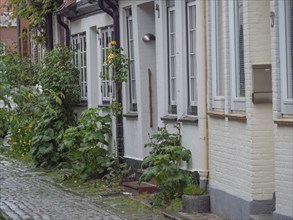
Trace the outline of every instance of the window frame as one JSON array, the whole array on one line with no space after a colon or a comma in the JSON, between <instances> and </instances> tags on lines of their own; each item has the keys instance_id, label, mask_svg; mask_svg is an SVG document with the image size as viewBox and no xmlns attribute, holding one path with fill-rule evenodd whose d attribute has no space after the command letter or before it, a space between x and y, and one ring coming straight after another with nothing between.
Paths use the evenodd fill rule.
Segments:
<instances>
[{"instance_id":1,"label":"window frame","mask_svg":"<svg viewBox=\"0 0 293 220\"><path fill-rule=\"evenodd\" d=\"M71 36L72 47L74 55L73 62L77 67L80 73L79 77L80 91L80 103L87 102L88 98L87 83L87 56L86 58L87 53L86 44L87 44L86 39L86 32L80 32L82 33L75 34Z\"/></svg>"},{"instance_id":2,"label":"window frame","mask_svg":"<svg viewBox=\"0 0 293 220\"><path fill-rule=\"evenodd\" d=\"M246 99L245 82L245 67L243 67L244 75L244 96L238 96L237 91L238 93L238 88L240 88L240 52L239 43L238 39L239 39L237 28L239 27L238 19L235 18L239 16L239 11L237 7L238 3L243 0L235 0L237 1L230 1L228 2L229 6L229 25L230 57L230 63L231 91L231 110L234 111L245 111L246 107L246 102L245 104ZM243 61L245 64L244 49L244 44L243 47ZM241 3L243 4L245 2L244 1ZM244 31L244 27L243 29L243 33ZM244 26L244 24L241 25Z\"/></svg>"},{"instance_id":3,"label":"window frame","mask_svg":"<svg viewBox=\"0 0 293 220\"><path fill-rule=\"evenodd\" d=\"M135 65L134 46L134 35L133 37L134 32L133 23L132 10L133 9L129 8L127 9L126 10L126 19L127 39L127 52L129 60L128 78L129 100L129 110L132 112L137 112L137 95L136 78ZM130 28L130 22L131 23L131 27L133 28Z\"/></svg>"},{"instance_id":4,"label":"window frame","mask_svg":"<svg viewBox=\"0 0 293 220\"><path fill-rule=\"evenodd\" d=\"M293 43L289 41L293 39L290 39L290 28L291 30L290 23L290 11L290 2L293 4L292 1L284 1L279 1L279 28L280 36L279 34L280 52L280 65L281 87L281 101L282 105L281 110L282 114L288 115L292 115L293 113L293 96L292 98L288 97L288 86L289 88L288 81L288 76L291 70L291 72L293 78L291 62L292 56L290 57L290 49L292 54L292 48L290 48L290 42L291 44ZM293 87L293 83L291 86Z\"/></svg>"},{"instance_id":5,"label":"window frame","mask_svg":"<svg viewBox=\"0 0 293 220\"><path fill-rule=\"evenodd\" d=\"M101 58L101 72L102 72L106 71L104 69L106 65L107 56L109 48L109 43L112 41L114 32L113 25L109 25L99 29L100 52ZM106 79L105 78L101 78L101 92L102 104L104 105L108 105L110 104L113 97L115 97L115 85L113 81L111 80L112 76L112 69L108 70L108 75Z\"/></svg>"},{"instance_id":6,"label":"window frame","mask_svg":"<svg viewBox=\"0 0 293 220\"><path fill-rule=\"evenodd\" d=\"M187 29L186 27L187 45L187 86L188 108L188 114L192 115L196 115L197 113L198 100L197 71L197 46L196 48L197 40L197 36L196 38L197 30L196 19L197 9L197 5L195 0L191 1L187 1L186 4L186 23ZM195 7L194 17L194 21L192 22L195 22L194 27L191 28L190 23L190 19L192 19L190 13L190 8L193 8L191 7ZM191 31L195 35L193 44L191 42ZM194 80L194 89L192 92L192 80ZM192 62L192 56L195 56L195 63ZM194 74L192 76L192 66L190 65L194 65L193 70ZM191 48L192 44L193 46L194 51L193 52ZM191 97L194 96L194 98Z\"/></svg>"},{"instance_id":7,"label":"window frame","mask_svg":"<svg viewBox=\"0 0 293 220\"><path fill-rule=\"evenodd\" d=\"M220 54L220 52L223 57L223 61L222 66L224 66L224 51L220 51L220 44L222 44L222 48L224 48L224 43L223 38L224 40L223 32L224 34L223 28L223 10L222 6L223 2L221 1L211 1L210 3L211 25L211 56L212 64L211 68L212 72L212 108L215 109L224 109L225 95L225 83L224 68L223 71L223 85L222 85L224 90L222 96L219 91L220 85L219 87L220 79L219 81L220 73L220 62L221 62L219 58ZM218 22L222 22L222 31L219 31L220 27ZM219 10L221 10L222 12L222 17L219 17ZM218 35L222 35L221 37Z\"/></svg>"},{"instance_id":8,"label":"window frame","mask_svg":"<svg viewBox=\"0 0 293 220\"><path fill-rule=\"evenodd\" d=\"M176 31L176 23L175 25L176 18L176 14L175 7L172 3L167 9L167 29L168 55L167 60L168 58L168 113L173 114L177 114L177 101L176 86L177 88L176 81ZM173 12L174 17L173 22L174 27L174 32L171 33L170 28L170 13ZM174 35L174 39L173 44L174 51L172 51L171 39L171 35ZM172 74L172 69L174 72L173 76ZM172 84L172 80L174 80L173 86ZM172 64L172 58L173 60L173 67Z\"/></svg>"}]
</instances>

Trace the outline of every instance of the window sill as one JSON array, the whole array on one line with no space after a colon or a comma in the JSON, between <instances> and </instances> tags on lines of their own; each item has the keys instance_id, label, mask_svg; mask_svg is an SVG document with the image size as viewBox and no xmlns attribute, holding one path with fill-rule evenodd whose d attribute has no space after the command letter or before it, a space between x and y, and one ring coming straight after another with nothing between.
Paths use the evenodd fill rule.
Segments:
<instances>
[{"instance_id":1,"label":"window sill","mask_svg":"<svg viewBox=\"0 0 293 220\"><path fill-rule=\"evenodd\" d=\"M87 107L88 106L88 102L86 101L87 102L82 102L74 104L75 107Z\"/></svg>"},{"instance_id":2,"label":"window sill","mask_svg":"<svg viewBox=\"0 0 293 220\"><path fill-rule=\"evenodd\" d=\"M226 114L226 117L231 120L241 121L245 121L246 123L247 119L246 115L242 114L229 113L231 114Z\"/></svg>"},{"instance_id":3,"label":"window sill","mask_svg":"<svg viewBox=\"0 0 293 220\"><path fill-rule=\"evenodd\" d=\"M193 124L198 124L198 117L196 116L186 116L184 117L183 117L177 120L180 121L178 122Z\"/></svg>"},{"instance_id":4,"label":"window sill","mask_svg":"<svg viewBox=\"0 0 293 220\"><path fill-rule=\"evenodd\" d=\"M274 123L278 125L279 126L293 126L293 118L278 118L274 120Z\"/></svg>"},{"instance_id":5,"label":"window sill","mask_svg":"<svg viewBox=\"0 0 293 220\"><path fill-rule=\"evenodd\" d=\"M101 104L97 106L100 108L105 108L110 106L110 104Z\"/></svg>"},{"instance_id":6,"label":"window sill","mask_svg":"<svg viewBox=\"0 0 293 220\"><path fill-rule=\"evenodd\" d=\"M224 112L214 111L209 111L207 114L211 117L215 118L219 118L223 119L228 118L230 120L241 121L245 121L246 123L247 119L247 118L245 114L237 113L238 114L234 113L226 114Z\"/></svg>"},{"instance_id":7,"label":"window sill","mask_svg":"<svg viewBox=\"0 0 293 220\"><path fill-rule=\"evenodd\" d=\"M177 116L170 115L166 115L160 118L162 121L166 121L167 123L167 121L172 122L176 122L177 120Z\"/></svg>"},{"instance_id":8,"label":"window sill","mask_svg":"<svg viewBox=\"0 0 293 220\"><path fill-rule=\"evenodd\" d=\"M224 119L226 117L224 113L225 112L215 111L210 111L207 113L210 117L219 118L223 118Z\"/></svg>"},{"instance_id":9,"label":"window sill","mask_svg":"<svg viewBox=\"0 0 293 220\"><path fill-rule=\"evenodd\" d=\"M128 119L137 119L138 117L138 113L134 112L129 112L124 114L123 113L123 117L127 118Z\"/></svg>"}]
</instances>

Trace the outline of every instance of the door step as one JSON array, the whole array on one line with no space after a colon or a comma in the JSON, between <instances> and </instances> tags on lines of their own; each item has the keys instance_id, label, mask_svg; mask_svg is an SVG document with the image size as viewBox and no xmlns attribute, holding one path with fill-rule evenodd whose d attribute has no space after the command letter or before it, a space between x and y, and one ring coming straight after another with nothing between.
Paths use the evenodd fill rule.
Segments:
<instances>
[{"instance_id":1,"label":"door step","mask_svg":"<svg viewBox=\"0 0 293 220\"><path fill-rule=\"evenodd\" d=\"M255 215L251 215L249 216L249 220L271 220L273 219L273 215L271 214L259 214Z\"/></svg>"},{"instance_id":2,"label":"door step","mask_svg":"<svg viewBox=\"0 0 293 220\"><path fill-rule=\"evenodd\" d=\"M144 193L149 193L147 194L154 193L157 189L156 185L149 183L145 182L141 182L139 185L138 181L135 181L131 182L124 182L123 185L124 191L131 193L133 194L131 195L138 195Z\"/></svg>"}]
</instances>

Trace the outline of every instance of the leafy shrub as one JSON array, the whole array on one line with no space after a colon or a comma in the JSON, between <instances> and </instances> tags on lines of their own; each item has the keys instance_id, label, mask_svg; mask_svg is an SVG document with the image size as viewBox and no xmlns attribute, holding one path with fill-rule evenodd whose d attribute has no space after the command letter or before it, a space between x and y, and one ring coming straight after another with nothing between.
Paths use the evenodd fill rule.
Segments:
<instances>
[{"instance_id":1,"label":"leafy shrub","mask_svg":"<svg viewBox=\"0 0 293 220\"><path fill-rule=\"evenodd\" d=\"M16 103L17 107L9 111L9 131L10 135L9 138L10 146L10 150L14 152L17 155L24 155L31 151L31 139L32 141L34 122L38 119L34 113L33 101L35 101L40 94L35 88L26 86L21 86L18 88L13 90L11 94L13 102Z\"/></svg>"},{"instance_id":2,"label":"leafy shrub","mask_svg":"<svg viewBox=\"0 0 293 220\"><path fill-rule=\"evenodd\" d=\"M68 119L67 114L61 106L58 107L58 103L52 106L52 104L50 105L51 99L47 100L44 97L44 101L43 105L38 104L36 107L36 112L35 114L39 117L35 124L34 132L32 140L32 147L31 152L33 157L35 161L36 166L56 166L59 162L63 161L61 153L59 150L59 144L57 140L60 133L68 126L70 122Z\"/></svg>"},{"instance_id":3,"label":"leafy shrub","mask_svg":"<svg viewBox=\"0 0 293 220\"><path fill-rule=\"evenodd\" d=\"M0 137L2 137L2 138L7 134L9 126L9 120L8 113L9 113L7 109L5 108L0 108Z\"/></svg>"},{"instance_id":4,"label":"leafy shrub","mask_svg":"<svg viewBox=\"0 0 293 220\"><path fill-rule=\"evenodd\" d=\"M41 63L35 66L31 65L28 59L23 58L13 55L6 56L2 61L2 70L0 70L1 77L0 98L8 104L14 102L16 106L9 116L11 150L21 154L32 153L36 166L54 166L63 161L63 152L59 150L59 144L57 138L61 132L69 126L75 124L75 120L71 103L79 101L79 72L72 63L72 53L66 48L58 48L46 52L45 60Z\"/></svg>"},{"instance_id":5,"label":"leafy shrub","mask_svg":"<svg viewBox=\"0 0 293 220\"><path fill-rule=\"evenodd\" d=\"M185 195L202 195L207 194L207 191L206 190L201 188L197 185L193 184L188 184L184 189L183 191Z\"/></svg>"},{"instance_id":6,"label":"leafy shrub","mask_svg":"<svg viewBox=\"0 0 293 220\"><path fill-rule=\"evenodd\" d=\"M55 94L59 93L64 95L62 102L63 107L68 107L70 105L79 101L80 94L79 77L79 72L75 65L71 62L73 55L70 49L66 48L56 47L55 49L50 51L46 51L45 58L41 64L37 72L37 79L38 83L42 86L43 90L53 91Z\"/></svg>"},{"instance_id":7,"label":"leafy shrub","mask_svg":"<svg viewBox=\"0 0 293 220\"><path fill-rule=\"evenodd\" d=\"M180 144L181 137L179 133L173 134L168 133L167 128L159 128L157 133L151 137L151 142L145 145L145 147L151 147L152 149L149 156L145 157L143 162L142 167L146 169L143 174L140 178L140 181L149 181L154 178L156 180L158 189L158 193L154 196L153 203L154 206L159 206L166 202L167 203L171 200L182 195L182 191L185 186L193 180L190 175L184 172L180 171L179 166L181 161L189 161L191 157L191 152Z\"/></svg>"},{"instance_id":8,"label":"leafy shrub","mask_svg":"<svg viewBox=\"0 0 293 220\"><path fill-rule=\"evenodd\" d=\"M82 113L81 117L78 121L77 126L69 127L60 137L61 141L60 146L60 150L66 152L64 157L67 157L67 161L64 165L73 169L72 177L75 178L85 180L93 178L100 177L104 176L109 168L118 166L118 162L109 152L106 148L109 144L107 140L111 133L111 119L110 115L102 116L98 115L98 109L88 109Z\"/></svg>"}]
</instances>

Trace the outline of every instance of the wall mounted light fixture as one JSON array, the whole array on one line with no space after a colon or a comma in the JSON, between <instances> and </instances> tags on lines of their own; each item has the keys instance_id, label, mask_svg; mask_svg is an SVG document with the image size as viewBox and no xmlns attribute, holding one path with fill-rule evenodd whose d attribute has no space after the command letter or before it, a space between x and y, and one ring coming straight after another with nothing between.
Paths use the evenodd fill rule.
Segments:
<instances>
[{"instance_id":1,"label":"wall mounted light fixture","mask_svg":"<svg viewBox=\"0 0 293 220\"><path fill-rule=\"evenodd\" d=\"M144 42L148 42L156 39L154 35L150 33L146 33L143 37L142 39Z\"/></svg>"}]
</instances>

